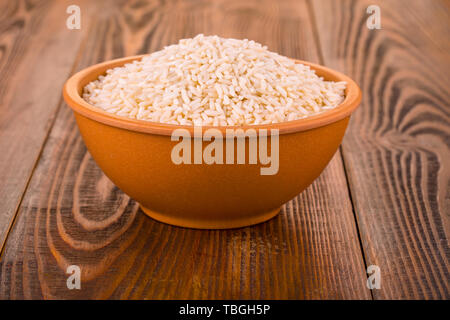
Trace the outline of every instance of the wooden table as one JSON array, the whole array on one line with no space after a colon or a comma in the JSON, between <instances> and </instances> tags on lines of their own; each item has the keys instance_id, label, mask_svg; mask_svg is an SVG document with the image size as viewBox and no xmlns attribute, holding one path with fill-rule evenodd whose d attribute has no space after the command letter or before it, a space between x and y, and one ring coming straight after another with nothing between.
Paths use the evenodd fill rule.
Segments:
<instances>
[{"instance_id":1,"label":"wooden table","mask_svg":"<svg viewBox=\"0 0 450 320\"><path fill-rule=\"evenodd\" d=\"M5 299L185 299L423 299L450 299L449 245L450 225L450 1L371 1L226 0L212 1L13 1L1 0L0 5L0 198L0 298ZM320 63L348 74L360 84L364 94L362 105L353 117L342 146L324 172L307 190L285 205L280 215L271 221L253 227L220 231L189 230L158 223L145 216L135 203L114 186L102 173L86 150L71 113L60 96L63 83L73 73L87 66L113 58L154 51L198 33L253 39L286 56ZM66 29L67 8L71 3L81 7L81 30ZM375 2L381 7L381 30L367 28L367 7ZM81 269L81 289L69 290L66 285L68 265L78 265ZM366 268L371 265L380 267L381 289L368 290Z\"/></svg>"}]
</instances>

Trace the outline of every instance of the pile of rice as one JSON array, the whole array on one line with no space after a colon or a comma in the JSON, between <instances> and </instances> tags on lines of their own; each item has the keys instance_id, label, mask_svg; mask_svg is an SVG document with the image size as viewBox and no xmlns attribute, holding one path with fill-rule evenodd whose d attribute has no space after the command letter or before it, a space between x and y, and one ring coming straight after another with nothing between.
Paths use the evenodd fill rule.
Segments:
<instances>
[{"instance_id":1,"label":"pile of rice","mask_svg":"<svg viewBox=\"0 0 450 320\"><path fill-rule=\"evenodd\" d=\"M215 36L198 35L194 38L180 40L178 44L167 47L126 65L108 70L105 75L90 83L84 88L83 97L90 104L117 115L131 118L170 124L195 125L231 126L249 124L268 124L294 120L310 116L336 107L343 101L346 82L325 81L306 65L298 64L288 58L267 50L267 47L253 41L246 40L226 39Z\"/></svg>"}]
</instances>

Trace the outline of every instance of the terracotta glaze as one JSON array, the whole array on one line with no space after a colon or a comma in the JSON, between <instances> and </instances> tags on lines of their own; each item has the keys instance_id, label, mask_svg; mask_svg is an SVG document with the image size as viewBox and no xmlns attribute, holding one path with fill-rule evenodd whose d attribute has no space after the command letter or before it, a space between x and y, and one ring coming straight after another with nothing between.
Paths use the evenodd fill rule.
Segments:
<instances>
[{"instance_id":1,"label":"terracotta glaze","mask_svg":"<svg viewBox=\"0 0 450 320\"><path fill-rule=\"evenodd\" d=\"M281 206L301 192L318 177L338 149L346 130L351 113L357 108L361 100L361 91L355 82L347 76L322 66L299 60L295 62L308 65L326 80L347 82L346 97L342 104L333 109L304 119L268 125L252 125L235 127L203 127L202 132L214 128L225 135L226 129L254 129L259 133L259 129L278 130L279 148L278 172L272 175L262 175L260 169L266 165L249 163L249 139L245 139L246 161L242 164L237 164L237 151L235 147L233 164L208 164L203 161L199 164L174 163L171 158L172 150L180 142L171 140L171 136L175 129L185 129L191 136L191 141L194 149L194 127L137 120L115 115L88 104L81 96L83 87L103 74L108 69L119 66L142 57L134 56L101 63L82 70L71 77L66 83L63 90L64 99L73 111L82 137L93 158L106 175L125 193L140 203L142 209L149 216L161 222L184 227L207 229L218 229L244 227L265 221L277 215ZM200 140L202 150L212 142ZM267 137L269 152L272 141ZM222 152L226 153L224 140Z\"/></svg>"}]
</instances>

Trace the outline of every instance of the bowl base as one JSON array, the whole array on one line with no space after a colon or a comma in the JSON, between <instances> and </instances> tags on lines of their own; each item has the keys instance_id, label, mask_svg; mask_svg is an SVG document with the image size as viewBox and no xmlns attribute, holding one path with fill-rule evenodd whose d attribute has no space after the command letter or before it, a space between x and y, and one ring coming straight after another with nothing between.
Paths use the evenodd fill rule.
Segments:
<instances>
[{"instance_id":1,"label":"bowl base","mask_svg":"<svg viewBox=\"0 0 450 320\"><path fill-rule=\"evenodd\" d=\"M276 216L280 211L281 207L276 209L249 217L244 217L240 219L224 220L205 220L184 218L169 216L165 214L159 213L152 210L146 208L141 205L140 206L143 212L148 216L160 222L176 226L188 228L199 229L227 229L244 227L253 225L261 223L266 221Z\"/></svg>"}]
</instances>

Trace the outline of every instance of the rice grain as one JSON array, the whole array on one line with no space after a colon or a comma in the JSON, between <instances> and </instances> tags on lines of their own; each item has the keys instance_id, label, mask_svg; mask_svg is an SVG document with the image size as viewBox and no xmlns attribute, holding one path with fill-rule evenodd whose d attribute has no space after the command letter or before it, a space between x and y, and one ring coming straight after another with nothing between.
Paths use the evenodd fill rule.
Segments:
<instances>
[{"instance_id":1,"label":"rice grain","mask_svg":"<svg viewBox=\"0 0 450 320\"><path fill-rule=\"evenodd\" d=\"M178 44L172 45L123 66L107 70L105 74L85 86L82 96L87 102L108 112L134 119L184 125L200 125L229 126L265 124L296 120L320 113L338 106L344 99L345 82L337 82L327 81L317 76L313 70L288 58L267 50L265 46L249 40L224 39L217 36L205 36L200 34L194 38L180 40Z\"/></svg>"}]
</instances>

